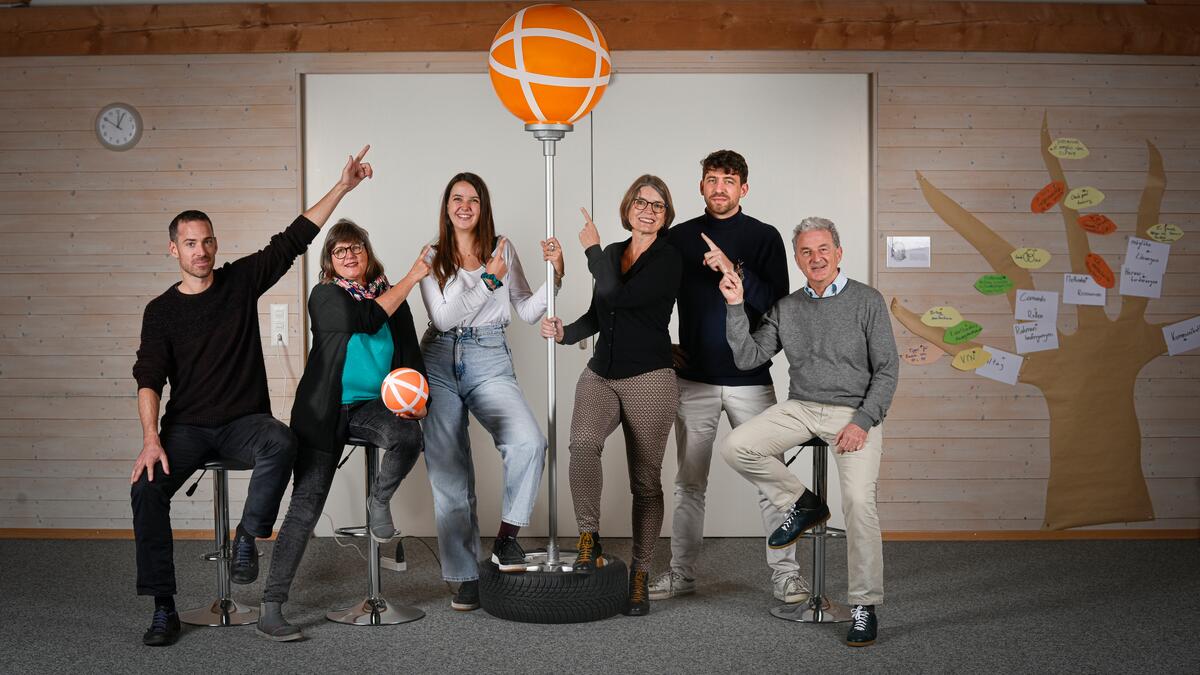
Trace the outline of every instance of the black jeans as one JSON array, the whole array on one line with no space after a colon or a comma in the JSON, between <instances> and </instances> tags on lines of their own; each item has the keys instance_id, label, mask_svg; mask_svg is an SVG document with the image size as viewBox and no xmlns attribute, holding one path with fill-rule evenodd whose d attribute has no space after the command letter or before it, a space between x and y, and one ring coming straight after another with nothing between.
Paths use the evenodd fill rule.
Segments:
<instances>
[{"instance_id":1,"label":"black jeans","mask_svg":"<svg viewBox=\"0 0 1200 675\"><path fill-rule=\"evenodd\" d=\"M154 480L149 481L145 472L130 488L136 546L137 574L137 591L139 595L175 595L176 589L170 510L172 497L189 477L207 461L220 457L232 458L254 467L241 520L242 528L256 537L270 537L295 457L297 443L289 428L269 414L255 414L242 417L219 427L205 427L177 424L162 429L159 435L172 473L166 474L160 465L155 467Z\"/></svg>"},{"instance_id":2,"label":"black jeans","mask_svg":"<svg viewBox=\"0 0 1200 675\"><path fill-rule=\"evenodd\" d=\"M287 602L289 591L311 534L322 512L332 483L342 447L323 449L303 445L295 463L295 475L290 503L273 550L271 564L263 598L264 602ZM361 438L385 450L374 488L375 499L383 503L389 502L402 480L412 469L424 447L423 435L418 421L400 418L387 409L379 398L369 402L342 406L339 422L339 436L343 441L351 436Z\"/></svg>"}]
</instances>

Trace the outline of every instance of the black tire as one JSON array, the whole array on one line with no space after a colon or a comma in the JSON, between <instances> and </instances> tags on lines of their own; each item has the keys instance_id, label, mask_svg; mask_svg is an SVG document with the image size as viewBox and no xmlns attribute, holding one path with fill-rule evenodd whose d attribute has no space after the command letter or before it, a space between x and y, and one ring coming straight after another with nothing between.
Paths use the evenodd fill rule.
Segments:
<instances>
[{"instance_id":1,"label":"black tire","mask_svg":"<svg viewBox=\"0 0 1200 675\"><path fill-rule=\"evenodd\" d=\"M627 567L623 560L605 554L606 564L590 574L579 574L572 572L543 572L503 573L489 560L480 561L480 606L490 614L499 618L526 623L559 624L596 621L611 617L623 610L627 602Z\"/></svg>"}]
</instances>

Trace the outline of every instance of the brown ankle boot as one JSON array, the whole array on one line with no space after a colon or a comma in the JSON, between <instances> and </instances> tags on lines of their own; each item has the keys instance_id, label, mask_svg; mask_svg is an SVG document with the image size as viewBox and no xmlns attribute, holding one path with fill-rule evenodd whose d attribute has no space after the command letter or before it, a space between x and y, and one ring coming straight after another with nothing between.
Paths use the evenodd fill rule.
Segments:
<instances>
[{"instance_id":1,"label":"brown ankle boot","mask_svg":"<svg viewBox=\"0 0 1200 675\"><path fill-rule=\"evenodd\" d=\"M650 606L648 586L648 572L640 570L632 570L629 577L629 593L627 606L624 614L631 616L646 616L650 611Z\"/></svg>"}]
</instances>

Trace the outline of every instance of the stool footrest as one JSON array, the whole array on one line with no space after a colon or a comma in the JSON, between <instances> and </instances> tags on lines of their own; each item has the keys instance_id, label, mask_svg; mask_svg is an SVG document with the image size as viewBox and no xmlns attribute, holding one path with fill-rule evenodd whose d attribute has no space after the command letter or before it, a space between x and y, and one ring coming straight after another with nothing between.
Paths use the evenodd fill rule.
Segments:
<instances>
[{"instance_id":1,"label":"stool footrest","mask_svg":"<svg viewBox=\"0 0 1200 675\"><path fill-rule=\"evenodd\" d=\"M843 538L846 536L844 530L839 528L827 528L826 531L819 533L811 531L807 531L800 535L803 538L809 539L826 538Z\"/></svg>"},{"instance_id":2,"label":"stool footrest","mask_svg":"<svg viewBox=\"0 0 1200 675\"><path fill-rule=\"evenodd\" d=\"M796 622L813 623L844 623L850 620L850 609L843 605L833 602L826 597L811 597L808 602L778 606L770 610L771 614L777 618Z\"/></svg>"},{"instance_id":3,"label":"stool footrest","mask_svg":"<svg viewBox=\"0 0 1200 675\"><path fill-rule=\"evenodd\" d=\"M339 536L358 537L365 537L369 536L369 531L366 525L361 526L354 526L338 528L334 530L335 534Z\"/></svg>"}]
</instances>

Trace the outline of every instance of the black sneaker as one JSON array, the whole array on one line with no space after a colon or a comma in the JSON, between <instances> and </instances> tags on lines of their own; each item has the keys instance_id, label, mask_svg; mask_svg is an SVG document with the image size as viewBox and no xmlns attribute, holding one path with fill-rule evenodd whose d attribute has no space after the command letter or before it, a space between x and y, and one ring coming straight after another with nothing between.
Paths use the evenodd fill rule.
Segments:
<instances>
[{"instance_id":1,"label":"black sneaker","mask_svg":"<svg viewBox=\"0 0 1200 675\"><path fill-rule=\"evenodd\" d=\"M829 520L830 512L826 504L807 491L793 506L784 522L769 536L768 545L773 549L780 549L788 547L806 531Z\"/></svg>"},{"instance_id":2,"label":"black sneaker","mask_svg":"<svg viewBox=\"0 0 1200 675\"><path fill-rule=\"evenodd\" d=\"M479 608L479 580L463 581L458 590L452 599L451 604L452 609L459 611L471 611Z\"/></svg>"},{"instance_id":3,"label":"black sneaker","mask_svg":"<svg viewBox=\"0 0 1200 675\"><path fill-rule=\"evenodd\" d=\"M597 533L587 532L581 532L577 547L578 553L572 567L575 573L589 574L595 572L597 568L602 567L604 563L602 547Z\"/></svg>"},{"instance_id":4,"label":"black sneaker","mask_svg":"<svg viewBox=\"0 0 1200 675\"><path fill-rule=\"evenodd\" d=\"M870 645L876 641L878 623L874 610L874 605L854 605L851 610L851 618L852 624L846 639L846 644L850 646L859 647Z\"/></svg>"},{"instance_id":5,"label":"black sneaker","mask_svg":"<svg viewBox=\"0 0 1200 675\"><path fill-rule=\"evenodd\" d=\"M239 523L232 547L232 559L230 569L231 582L238 584L249 584L256 580L259 572L258 553L254 537L245 531Z\"/></svg>"},{"instance_id":6,"label":"black sneaker","mask_svg":"<svg viewBox=\"0 0 1200 675\"><path fill-rule=\"evenodd\" d=\"M646 616L650 611L650 606L648 586L648 572L640 570L630 572L629 581L629 593L627 605L624 614L628 616Z\"/></svg>"},{"instance_id":7,"label":"black sneaker","mask_svg":"<svg viewBox=\"0 0 1200 675\"><path fill-rule=\"evenodd\" d=\"M181 631L181 626L178 614L175 610L162 606L157 606L153 614L151 627L143 634L143 644L149 646L168 646L176 643Z\"/></svg>"},{"instance_id":8,"label":"black sneaker","mask_svg":"<svg viewBox=\"0 0 1200 675\"><path fill-rule=\"evenodd\" d=\"M525 554L516 537L496 537L491 557L491 561L496 564L501 572L523 572L527 571Z\"/></svg>"}]
</instances>

